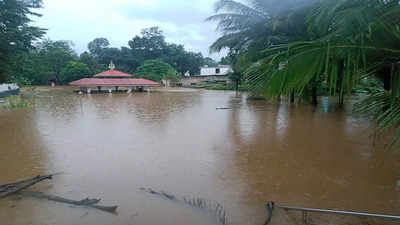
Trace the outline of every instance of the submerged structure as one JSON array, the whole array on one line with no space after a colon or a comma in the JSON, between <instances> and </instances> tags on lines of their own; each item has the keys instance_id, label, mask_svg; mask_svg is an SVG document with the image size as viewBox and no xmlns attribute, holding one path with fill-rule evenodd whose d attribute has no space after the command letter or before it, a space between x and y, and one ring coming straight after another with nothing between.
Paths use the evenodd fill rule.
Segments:
<instances>
[{"instance_id":1,"label":"submerged structure","mask_svg":"<svg viewBox=\"0 0 400 225\"><path fill-rule=\"evenodd\" d=\"M0 84L0 98L2 98L7 97L11 95L15 95L19 94L20 90L17 84Z\"/></svg>"},{"instance_id":2,"label":"submerged structure","mask_svg":"<svg viewBox=\"0 0 400 225\"><path fill-rule=\"evenodd\" d=\"M225 83L225 84L230 82L229 76L229 72L230 73L234 72L231 65L219 65L215 67L210 67L206 65L206 66L200 68L200 74L196 75L190 75L190 73L186 73L181 81L182 86L189 86L197 85L203 82L206 83Z\"/></svg>"},{"instance_id":3,"label":"submerged structure","mask_svg":"<svg viewBox=\"0 0 400 225\"><path fill-rule=\"evenodd\" d=\"M133 78L132 79L133 75L121 72L122 71L115 70L115 65L111 62L109 66L109 70L103 72L95 75L91 78L85 78L69 83L71 86L80 86L80 91L85 92L89 94L93 91L101 92L105 91L110 93L115 92L119 92L124 91L130 93L135 90L139 90L141 91L146 90L150 91L152 87L160 86L160 83L145 79L139 78Z\"/></svg>"}]
</instances>

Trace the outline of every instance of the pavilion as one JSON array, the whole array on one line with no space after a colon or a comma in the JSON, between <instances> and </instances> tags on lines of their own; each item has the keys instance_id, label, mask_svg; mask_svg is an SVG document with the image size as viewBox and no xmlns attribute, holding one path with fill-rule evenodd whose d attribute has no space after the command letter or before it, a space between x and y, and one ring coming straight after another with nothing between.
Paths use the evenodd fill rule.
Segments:
<instances>
[{"instance_id":1,"label":"pavilion","mask_svg":"<svg viewBox=\"0 0 400 225\"><path fill-rule=\"evenodd\" d=\"M75 86L79 86L81 91L90 94L94 88L98 88L98 92L102 92L102 88L106 89L110 93L119 91L119 87L123 87L127 89L126 92L131 93L134 89L139 90L145 90L143 89L151 90L151 87L160 86L160 83L145 79L139 78L133 78L132 79L133 75L121 72L115 69L115 66L112 61L109 66L109 70L103 72L95 75L91 78L85 78L69 83L70 85Z\"/></svg>"}]
</instances>

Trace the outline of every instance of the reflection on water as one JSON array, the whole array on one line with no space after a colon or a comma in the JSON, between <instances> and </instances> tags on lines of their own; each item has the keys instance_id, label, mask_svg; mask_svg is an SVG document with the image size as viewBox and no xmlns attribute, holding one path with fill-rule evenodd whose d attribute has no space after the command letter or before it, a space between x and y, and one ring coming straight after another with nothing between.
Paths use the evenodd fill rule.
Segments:
<instances>
[{"instance_id":1,"label":"reflection on water","mask_svg":"<svg viewBox=\"0 0 400 225\"><path fill-rule=\"evenodd\" d=\"M194 196L217 201L225 205L233 224L261 224L266 216L263 205L266 201L273 200L282 204L311 207L366 211L393 214L400 214L400 197L395 185L400 175L400 158L397 152L382 154L373 150L368 121L352 116L347 110L339 110L328 103L329 99L324 99L318 109L305 105L282 105L272 102L246 100L246 96L228 92L201 91L195 92L135 93L131 95L75 95L69 89L50 92L40 98L37 109L31 110L19 109L0 112L0 183L10 182L17 179L46 173L65 172L52 181L38 185L35 189L75 199L87 197L101 197L104 205L119 204L119 214L114 216L84 208L71 208L65 205L30 199L16 200L12 198L0 201L0 224L87 224L91 225L108 224L216 224L215 219L194 209L148 195L140 191L139 187L148 187L173 193L179 196ZM230 107L232 110L216 110L217 107Z\"/></svg>"}]
</instances>

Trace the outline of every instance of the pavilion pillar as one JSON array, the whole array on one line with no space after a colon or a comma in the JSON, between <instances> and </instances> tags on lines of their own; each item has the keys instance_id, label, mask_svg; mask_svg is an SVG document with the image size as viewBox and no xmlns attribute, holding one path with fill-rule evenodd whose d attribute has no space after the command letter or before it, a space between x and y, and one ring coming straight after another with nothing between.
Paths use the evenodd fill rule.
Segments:
<instances>
[{"instance_id":1,"label":"pavilion pillar","mask_svg":"<svg viewBox=\"0 0 400 225\"><path fill-rule=\"evenodd\" d=\"M96 87L98 88L98 92L101 92L101 86Z\"/></svg>"},{"instance_id":2,"label":"pavilion pillar","mask_svg":"<svg viewBox=\"0 0 400 225\"><path fill-rule=\"evenodd\" d=\"M116 86L115 87L116 92L118 92L118 88L120 87Z\"/></svg>"}]
</instances>

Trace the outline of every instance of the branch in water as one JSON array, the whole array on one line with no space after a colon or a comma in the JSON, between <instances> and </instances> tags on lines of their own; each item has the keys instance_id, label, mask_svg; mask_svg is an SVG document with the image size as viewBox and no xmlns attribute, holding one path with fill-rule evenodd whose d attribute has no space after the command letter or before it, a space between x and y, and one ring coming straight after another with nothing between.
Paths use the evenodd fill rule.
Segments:
<instances>
[{"instance_id":1,"label":"branch in water","mask_svg":"<svg viewBox=\"0 0 400 225\"><path fill-rule=\"evenodd\" d=\"M160 197L177 202L179 202L196 208L203 209L215 215L220 223L223 225L228 225L227 215L225 210L224 208L220 203L207 200L200 198L187 197L179 198L177 196L167 193L163 191L156 191L150 188L140 188L140 190L144 191L150 194L159 196Z\"/></svg>"},{"instance_id":2,"label":"branch in water","mask_svg":"<svg viewBox=\"0 0 400 225\"><path fill-rule=\"evenodd\" d=\"M69 204L81 206L84 206L93 208L112 213L115 213L118 206L107 206L95 205L101 201L101 199L90 199L88 198L80 200L81 201L72 200L57 196L44 193L40 192L25 192L21 194L24 196L33 197L41 199L47 199L47 200L59 202Z\"/></svg>"}]
</instances>

